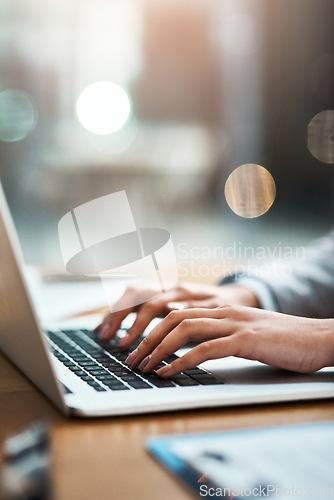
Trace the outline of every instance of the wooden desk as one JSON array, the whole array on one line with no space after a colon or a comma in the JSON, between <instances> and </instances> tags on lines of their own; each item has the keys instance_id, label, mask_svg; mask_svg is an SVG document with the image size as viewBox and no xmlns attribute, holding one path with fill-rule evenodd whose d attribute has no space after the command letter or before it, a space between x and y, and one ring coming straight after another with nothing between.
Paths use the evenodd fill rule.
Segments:
<instances>
[{"instance_id":1,"label":"wooden desk","mask_svg":"<svg viewBox=\"0 0 334 500\"><path fill-rule=\"evenodd\" d=\"M47 419L51 425L52 457L52 473L54 500L104 500L108 499L123 500L135 499L142 500L169 500L173 498L180 500L193 498L187 490L157 463L146 451L145 442L148 437L162 434L183 433L307 422L334 420L334 401L318 401L306 403L267 405L198 411L189 411L128 417L107 418L90 420L65 419L32 384L6 359L0 354L0 445L6 436L39 419Z\"/></svg>"}]
</instances>

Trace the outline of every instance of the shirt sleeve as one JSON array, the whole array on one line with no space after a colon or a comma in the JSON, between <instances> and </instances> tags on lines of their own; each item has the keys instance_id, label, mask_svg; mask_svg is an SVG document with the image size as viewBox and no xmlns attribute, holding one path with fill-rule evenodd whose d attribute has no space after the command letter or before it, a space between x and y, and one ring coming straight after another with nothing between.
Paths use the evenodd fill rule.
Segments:
<instances>
[{"instance_id":1,"label":"shirt sleeve","mask_svg":"<svg viewBox=\"0 0 334 500\"><path fill-rule=\"evenodd\" d=\"M279 309L274 295L269 285L262 280L250 275L242 274L235 274L224 278L218 285L224 285L232 283L243 285L252 290L256 295L260 303L262 309L274 311L279 311Z\"/></svg>"},{"instance_id":2,"label":"shirt sleeve","mask_svg":"<svg viewBox=\"0 0 334 500\"><path fill-rule=\"evenodd\" d=\"M306 248L303 256L297 261L290 263L288 273L286 265L284 273L273 273L267 272L258 276L253 276L245 274L230 276L221 281L222 285L233 282L245 285L255 292L263 308L297 316L324 318L334 317L334 230L329 234L317 240Z\"/></svg>"}]
</instances>

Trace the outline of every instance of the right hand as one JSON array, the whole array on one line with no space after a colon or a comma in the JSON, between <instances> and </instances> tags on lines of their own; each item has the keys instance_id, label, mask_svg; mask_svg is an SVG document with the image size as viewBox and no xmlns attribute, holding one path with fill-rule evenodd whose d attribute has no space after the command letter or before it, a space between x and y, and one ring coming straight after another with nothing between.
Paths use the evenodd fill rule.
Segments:
<instances>
[{"instance_id":1,"label":"right hand","mask_svg":"<svg viewBox=\"0 0 334 500\"><path fill-rule=\"evenodd\" d=\"M214 308L229 304L240 305L254 307L260 307L259 302L255 293L246 287L238 284L229 284L220 286L190 283L178 285L163 293L153 287L134 285L128 287L123 295L115 305L115 311L106 316L100 325L97 326L95 330L98 334L101 340L110 340L115 336L126 316L132 312L136 312L137 316L133 324L128 330L126 335L120 342L120 346L124 348L129 348L134 341L141 335L152 320L157 317L163 317L173 310L192 308ZM152 294L156 294L151 300L145 301L145 297L152 297ZM129 307L128 304L138 304L138 302L143 302L138 305Z\"/></svg>"}]
</instances>

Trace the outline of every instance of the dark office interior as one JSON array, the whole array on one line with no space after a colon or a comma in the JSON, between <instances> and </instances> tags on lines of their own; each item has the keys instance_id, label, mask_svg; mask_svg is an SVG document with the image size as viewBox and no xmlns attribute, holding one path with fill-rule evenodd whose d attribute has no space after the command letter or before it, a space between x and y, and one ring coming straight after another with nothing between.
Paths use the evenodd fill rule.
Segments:
<instances>
[{"instance_id":1,"label":"dark office interior","mask_svg":"<svg viewBox=\"0 0 334 500\"><path fill-rule=\"evenodd\" d=\"M318 113L334 109L334 33L332 27L334 8L332 0L160 0L108 0L90 1L18 0L1 2L0 74L0 174L19 232L27 262L37 264L60 264L57 222L67 210L102 195L125 189L139 225L167 227L176 241L204 245L226 245L236 239L243 244L252 244L253 234L273 246L280 241L294 245L303 244L331 227L333 207L333 167L331 158L315 158L308 146L308 126ZM99 134L85 128L78 118L76 107L79 96L86 87L98 81L112 81L125 90L131 103L131 113L125 124L116 132ZM270 172L276 184L276 198L270 209L261 217L243 218L232 211L225 200L224 185L230 173L242 164L260 164Z\"/></svg>"}]
</instances>

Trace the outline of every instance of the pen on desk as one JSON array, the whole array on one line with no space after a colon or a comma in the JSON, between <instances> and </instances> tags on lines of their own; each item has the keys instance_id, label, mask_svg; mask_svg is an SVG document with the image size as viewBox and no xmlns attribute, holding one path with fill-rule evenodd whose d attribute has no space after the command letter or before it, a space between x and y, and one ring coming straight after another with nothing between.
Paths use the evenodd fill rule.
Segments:
<instances>
[{"instance_id":1,"label":"pen on desk","mask_svg":"<svg viewBox=\"0 0 334 500\"><path fill-rule=\"evenodd\" d=\"M3 454L5 461L1 474L1 480L4 498L12 500L48 500L51 498L50 477L49 473L50 459L49 426L44 422L38 422L19 433L6 439L3 446Z\"/></svg>"},{"instance_id":2,"label":"pen on desk","mask_svg":"<svg viewBox=\"0 0 334 500\"><path fill-rule=\"evenodd\" d=\"M202 453L202 456L221 462L226 462L227 460L226 456L218 452L210 451L206 451Z\"/></svg>"}]
</instances>

